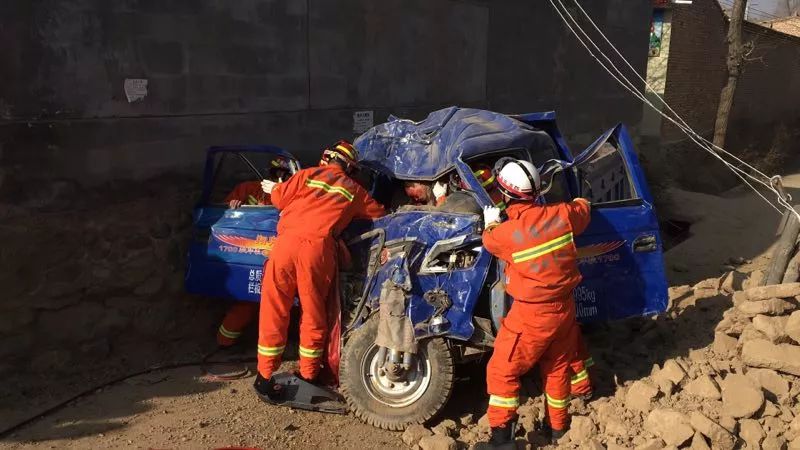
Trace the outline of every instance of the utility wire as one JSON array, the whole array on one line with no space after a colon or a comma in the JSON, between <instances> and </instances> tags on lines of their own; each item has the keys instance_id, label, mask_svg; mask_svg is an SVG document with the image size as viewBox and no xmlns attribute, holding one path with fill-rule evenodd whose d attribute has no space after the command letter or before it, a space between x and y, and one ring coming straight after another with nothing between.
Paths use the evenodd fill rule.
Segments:
<instances>
[{"instance_id":1,"label":"utility wire","mask_svg":"<svg viewBox=\"0 0 800 450\"><path fill-rule=\"evenodd\" d=\"M607 37L578 2L573 0L579 9L605 41L616 53L647 88L654 93L656 97L674 117L668 115L654 105L639 89L613 62L597 45L580 25L561 0L556 0L561 7L560 9L553 0L549 0L555 11L579 42L612 78L637 98L652 108L662 116L684 132L690 139L703 149L719 160L769 205L780 213L781 211L749 182L746 177L759 184L776 194L777 203L792 211L800 220L800 214L796 213L771 183L772 179L734 155L715 145L694 131L639 74ZM727 156L761 176L763 180L755 177L750 173L726 161L719 153ZM597 54L601 55L607 62L603 62ZM591 50L590 45L596 50Z\"/></svg>"}]
</instances>

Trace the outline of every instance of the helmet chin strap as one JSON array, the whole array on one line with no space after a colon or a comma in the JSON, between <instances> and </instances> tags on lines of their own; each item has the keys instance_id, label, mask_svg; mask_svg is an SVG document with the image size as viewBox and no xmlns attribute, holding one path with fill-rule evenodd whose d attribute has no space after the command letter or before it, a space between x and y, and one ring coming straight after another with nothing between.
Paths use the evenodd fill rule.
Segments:
<instances>
[{"instance_id":1,"label":"helmet chin strap","mask_svg":"<svg viewBox=\"0 0 800 450\"><path fill-rule=\"evenodd\" d=\"M520 167L525 174L529 181L532 189L531 196L531 200L535 200L538 195L538 189L536 185L535 180L530 171L526 168L524 164L516 163L518 167Z\"/></svg>"}]
</instances>

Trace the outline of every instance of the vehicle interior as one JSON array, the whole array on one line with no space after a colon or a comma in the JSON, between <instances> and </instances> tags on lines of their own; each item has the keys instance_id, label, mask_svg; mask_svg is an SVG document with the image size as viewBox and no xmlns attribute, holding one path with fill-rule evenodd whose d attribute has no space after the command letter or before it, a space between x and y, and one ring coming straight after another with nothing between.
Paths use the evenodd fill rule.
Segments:
<instances>
[{"instance_id":1,"label":"vehicle interior","mask_svg":"<svg viewBox=\"0 0 800 450\"><path fill-rule=\"evenodd\" d=\"M282 157L266 152L244 151L224 151L214 154L214 170L210 193L204 204L210 206L226 206L225 198L241 183L269 179L269 168L272 167L272 163ZM277 182L280 180L271 180Z\"/></svg>"}]
</instances>

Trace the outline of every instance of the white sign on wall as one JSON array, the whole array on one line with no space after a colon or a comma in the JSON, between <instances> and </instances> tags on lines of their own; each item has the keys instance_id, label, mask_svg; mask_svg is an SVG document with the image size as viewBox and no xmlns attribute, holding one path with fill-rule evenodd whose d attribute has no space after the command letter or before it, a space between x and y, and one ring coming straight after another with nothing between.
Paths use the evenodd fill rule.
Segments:
<instances>
[{"instance_id":1,"label":"white sign on wall","mask_svg":"<svg viewBox=\"0 0 800 450\"><path fill-rule=\"evenodd\" d=\"M357 111L353 113L353 131L358 134L364 133L364 132L373 127L373 111Z\"/></svg>"},{"instance_id":2,"label":"white sign on wall","mask_svg":"<svg viewBox=\"0 0 800 450\"><path fill-rule=\"evenodd\" d=\"M146 97L148 92L147 88L148 84L148 79L124 79L124 89L127 100L130 103L142 100Z\"/></svg>"}]
</instances>

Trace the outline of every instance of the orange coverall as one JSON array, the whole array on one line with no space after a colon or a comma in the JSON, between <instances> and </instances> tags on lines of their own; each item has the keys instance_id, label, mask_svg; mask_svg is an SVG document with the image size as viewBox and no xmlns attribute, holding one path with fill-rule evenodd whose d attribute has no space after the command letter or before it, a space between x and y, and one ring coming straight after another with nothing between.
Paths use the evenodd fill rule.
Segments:
<instances>
[{"instance_id":1,"label":"orange coverall","mask_svg":"<svg viewBox=\"0 0 800 450\"><path fill-rule=\"evenodd\" d=\"M576 325L575 330L576 349L577 351L576 357L570 364L571 376L570 380L571 386L571 395L576 396L590 396L593 392L593 388L589 371L589 368L595 364L588 351L587 347L581 333L580 327Z\"/></svg>"},{"instance_id":2,"label":"orange coverall","mask_svg":"<svg viewBox=\"0 0 800 450\"><path fill-rule=\"evenodd\" d=\"M271 200L270 195L264 192L261 186L261 180L256 181L248 181L240 183L233 190L225 199L226 204L233 200L239 200L245 205L271 205Z\"/></svg>"},{"instance_id":3,"label":"orange coverall","mask_svg":"<svg viewBox=\"0 0 800 450\"><path fill-rule=\"evenodd\" d=\"M234 303L228 310L217 332L217 343L221 346L232 346L241 335L243 330L256 318L259 310L259 304L255 302L238 301ZM225 204L229 203L233 200L238 200L247 205L271 205L271 196L263 191L261 185L261 181L247 181L238 184L228 195L225 199Z\"/></svg>"},{"instance_id":4,"label":"orange coverall","mask_svg":"<svg viewBox=\"0 0 800 450\"><path fill-rule=\"evenodd\" d=\"M508 221L488 228L483 235L483 245L485 249L506 262L506 290L515 300L498 333L493 354L487 366L487 389L490 396L488 415L490 427L499 427L515 419L519 400L520 376L526 374L538 361L545 393L550 426L555 430L564 430L569 426L570 363L577 359L575 308L572 292L581 280L577 265L577 253L573 237L586 229L590 219L590 205L585 199L577 199L571 202L543 205L516 202L507 207Z\"/></svg>"},{"instance_id":5,"label":"orange coverall","mask_svg":"<svg viewBox=\"0 0 800 450\"><path fill-rule=\"evenodd\" d=\"M377 218L384 215L384 208L336 164L302 169L285 182L274 186L271 198L273 205L281 211L278 227L278 235L264 270L259 321L258 371L267 380L279 366L286 343L290 309L295 295L299 296L301 309L300 326L300 376L311 381L319 374L326 336L328 332L327 302L337 271L337 237L352 220L358 218Z\"/></svg>"}]
</instances>

